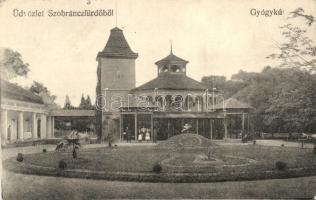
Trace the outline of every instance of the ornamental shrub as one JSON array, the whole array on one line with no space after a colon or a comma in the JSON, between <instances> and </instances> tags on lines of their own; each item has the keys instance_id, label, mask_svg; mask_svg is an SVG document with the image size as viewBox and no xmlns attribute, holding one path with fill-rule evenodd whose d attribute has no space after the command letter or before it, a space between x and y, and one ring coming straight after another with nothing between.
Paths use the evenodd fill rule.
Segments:
<instances>
[{"instance_id":1,"label":"ornamental shrub","mask_svg":"<svg viewBox=\"0 0 316 200\"><path fill-rule=\"evenodd\" d=\"M275 164L275 168L278 170L285 170L287 166L287 163L286 163L282 161L277 161Z\"/></svg>"},{"instance_id":2,"label":"ornamental shrub","mask_svg":"<svg viewBox=\"0 0 316 200\"><path fill-rule=\"evenodd\" d=\"M61 160L60 162L59 160L59 168L63 170L67 168L67 163L65 161Z\"/></svg>"},{"instance_id":3,"label":"ornamental shrub","mask_svg":"<svg viewBox=\"0 0 316 200\"><path fill-rule=\"evenodd\" d=\"M156 173L160 173L162 170L162 166L158 163L159 164L155 164L153 168L153 171Z\"/></svg>"},{"instance_id":4,"label":"ornamental shrub","mask_svg":"<svg viewBox=\"0 0 316 200\"><path fill-rule=\"evenodd\" d=\"M24 158L23 157L22 153L18 153L17 155L17 159L15 159L19 162L22 162Z\"/></svg>"}]
</instances>

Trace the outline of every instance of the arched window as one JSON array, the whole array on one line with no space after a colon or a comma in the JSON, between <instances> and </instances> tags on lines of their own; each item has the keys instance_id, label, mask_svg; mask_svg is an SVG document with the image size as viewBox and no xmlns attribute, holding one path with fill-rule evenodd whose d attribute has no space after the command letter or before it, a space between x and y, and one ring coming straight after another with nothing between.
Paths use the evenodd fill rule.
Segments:
<instances>
[{"instance_id":1,"label":"arched window","mask_svg":"<svg viewBox=\"0 0 316 200\"><path fill-rule=\"evenodd\" d=\"M171 105L172 101L172 95L167 95L165 96L166 104L168 107Z\"/></svg>"},{"instance_id":2,"label":"arched window","mask_svg":"<svg viewBox=\"0 0 316 200\"><path fill-rule=\"evenodd\" d=\"M146 99L146 101L150 103L154 103L153 98L152 96L147 96Z\"/></svg>"},{"instance_id":3,"label":"arched window","mask_svg":"<svg viewBox=\"0 0 316 200\"><path fill-rule=\"evenodd\" d=\"M162 69L162 72L168 72L169 71L168 66L164 66Z\"/></svg>"},{"instance_id":4,"label":"arched window","mask_svg":"<svg viewBox=\"0 0 316 200\"><path fill-rule=\"evenodd\" d=\"M195 99L195 105L198 110L198 111L202 111L204 107L203 104L204 103L203 98L202 96L197 96Z\"/></svg>"},{"instance_id":5,"label":"arched window","mask_svg":"<svg viewBox=\"0 0 316 200\"><path fill-rule=\"evenodd\" d=\"M172 65L171 68L171 72L181 72L181 66L179 65Z\"/></svg>"},{"instance_id":6,"label":"arched window","mask_svg":"<svg viewBox=\"0 0 316 200\"><path fill-rule=\"evenodd\" d=\"M190 95L188 95L185 97L185 101L184 108L189 111L190 109L191 111L191 109L194 105L194 100L192 96Z\"/></svg>"},{"instance_id":7,"label":"arched window","mask_svg":"<svg viewBox=\"0 0 316 200\"><path fill-rule=\"evenodd\" d=\"M166 108L165 107L165 97L161 95L159 95L155 97L155 101L157 104L159 110Z\"/></svg>"},{"instance_id":8,"label":"arched window","mask_svg":"<svg viewBox=\"0 0 316 200\"><path fill-rule=\"evenodd\" d=\"M174 98L172 104L173 109L177 111L183 111L184 98L180 95L178 95L174 96Z\"/></svg>"}]
</instances>

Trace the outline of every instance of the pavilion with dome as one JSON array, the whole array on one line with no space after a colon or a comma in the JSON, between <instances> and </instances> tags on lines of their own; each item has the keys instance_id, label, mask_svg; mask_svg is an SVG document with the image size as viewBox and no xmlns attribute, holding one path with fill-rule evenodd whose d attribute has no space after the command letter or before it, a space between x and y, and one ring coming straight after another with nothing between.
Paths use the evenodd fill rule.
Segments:
<instances>
[{"instance_id":1,"label":"pavilion with dome","mask_svg":"<svg viewBox=\"0 0 316 200\"><path fill-rule=\"evenodd\" d=\"M98 65L98 73L97 96L105 93L104 109L97 111L97 119L101 135L106 135L111 132L115 134L115 138L119 140L124 141L128 139L126 133L130 134L129 139L133 141L151 141L164 140L176 135L183 133L191 133L198 134L211 139L222 139L230 137L237 137L240 133L243 135L249 131L249 114L251 107L244 103L240 102L233 98L225 100L220 94L213 91L209 91L207 87L200 82L191 78L187 74L187 69L188 61L175 55L171 47L169 55L155 63L157 68L157 77L141 85L136 87L135 82L135 61L139 55L132 51L125 38L122 30L116 27L112 29L107 43L103 51L99 52L97 57ZM117 97L115 96L120 96L121 103L118 109L114 109L109 106L111 101Z\"/></svg>"}]
</instances>

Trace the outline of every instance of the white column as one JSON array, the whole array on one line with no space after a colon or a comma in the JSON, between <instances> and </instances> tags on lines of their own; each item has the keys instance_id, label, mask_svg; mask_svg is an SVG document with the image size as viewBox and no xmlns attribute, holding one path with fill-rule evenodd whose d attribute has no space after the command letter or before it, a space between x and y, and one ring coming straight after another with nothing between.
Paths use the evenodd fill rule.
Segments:
<instances>
[{"instance_id":1,"label":"white column","mask_svg":"<svg viewBox=\"0 0 316 200\"><path fill-rule=\"evenodd\" d=\"M47 134L46 132L47 130L47 126L46 128L47 124L46 121L47 123L47 118L45 114L42 114L41 117L41 137L40 137L41 139L46 138Z\"/></svg>"},{"instance_id":2,"label":"white column","mask_svg":"<svg viewBox=\"0 0 316 200\"><path fill-rule=\"evenodd\" d=\"M24 133L23 126L24 128L23 122L24 124L23 112L19 112L18 117L18 140L23 140Z\"/></svg>"},{"instance_id":3,"label":"white column","mask_svg":"<svg viewBox=\"0 0 316 200\"><path fill-rule=\"evenodd\" d=\"M196 122L196 133L199 134L199 130L198 132L199 128L199 119L197 117Z\"/></svg>"},{"instance_id":4,"label":"white column","mask_svg":"<svg viewBox=\"0 0 316 200\"><path fill-rule=\"evenodd\" d=\"M213 119L210 119L210 138L212 141L213 137Z\"/></svg>"},{"instance_id":5,"label":"white column","mask_svg":"<svg viewBox=\"0 0 316 200\"><path fill-rule=\"evenodd\" d=\"M52 116L51 119L52 122L50 123L52 124L51 127L51 137L54 138L55 138L54 134L55 120L54 116Z\"/></svg>"},{"instance_id":6,"label":"white column","mask_svg":"<svg viewBox=\"0 0 316 200\"><path fill-rule=\"evenodd\" d=\"M51 124L52 126L51 122L51 118L49 115L47 118L47 138L51 138Z\"/></svg>"},{"instance_id":7,"label":"white column","mask_svg":"<svg viewBox=\"0 0 316 200\"><path fill-rule=\"evenodd\" d=\"M32 139L36 139L37 137L37 122L36 113L32 113Z\"/></svg>"},{"instance_id":8,"label":"white column","mask_svg":"<svg viewBox=\"0 0 316 200\"><path fill-rule=\"evenodd\" d=\"M224 131L224 140L228 139L227 138L227 119L225 118L223 119Z\"/></svg>"},{"instance_id":9,"label":"white column","mask_svg":"<svg viewBox=\"0 0 316 200\"><path fill-rule=\"evenodd\" d=\"M134 123L135 121L135 128L134 126L135 135L134 133L135 137L135 141L138 141L138 133L137 120L137 113L135 113L134 117L135 115L134 121L135 119Z\"/></svg>"},{"instance_id":10,"label":"white column","mask_svg":"<svg viewBox=\"0 0 316 200\"><path fill-rule=\"evenodd\" d=\"M8 131L8 122L7 117L8 119L7 114L8 116L7 112L9 111L5 110L2 109L1 116L1 121L2 125L1 130L2 133L1 137L2 135L2 140L5 141L9 138L7 138L8 136L7 133L8 135L7 129Z\"/></svg>"}]
</instances>

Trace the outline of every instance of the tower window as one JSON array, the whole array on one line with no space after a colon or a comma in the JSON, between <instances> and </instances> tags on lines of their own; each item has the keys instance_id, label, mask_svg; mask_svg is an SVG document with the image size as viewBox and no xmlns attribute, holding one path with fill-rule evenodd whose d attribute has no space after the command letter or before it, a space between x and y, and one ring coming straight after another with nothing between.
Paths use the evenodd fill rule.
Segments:
<instances>
[{"instance_id":1,"label":"tower window","mask_svg":"<svg viewBox=\"0 0 316 200\"><path fill-rule=\"evenodd\" d=\"M117 79L121 79L122 77L121 73L119 72L121 71L117 71L116 73Z\"/></svg>"},{"instance_id":2,"label":"tower window","mask_svg":"<svg viewBox=\"0 0 316 200\"><path fill-rule=\"evenodd\" d=\"M162 68L162 72L168 72L168 68L169 67L165 66Z\"/></svg>"},{"instance_id":3,"label":"tower window","mask_svg":"<svg viewBox=\"0 0 316 200\"><path fill-rule=\"evenodd\" d=\"M171 71L174 72L181 72L181 66L179 65L172 65L171 67Z\"/></svg>"}]
</instances>

